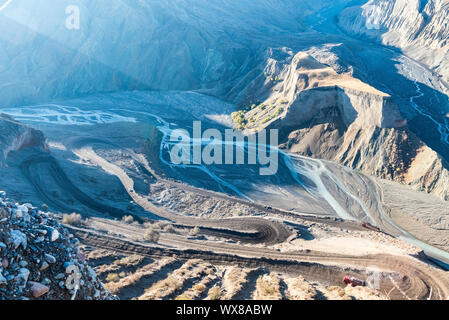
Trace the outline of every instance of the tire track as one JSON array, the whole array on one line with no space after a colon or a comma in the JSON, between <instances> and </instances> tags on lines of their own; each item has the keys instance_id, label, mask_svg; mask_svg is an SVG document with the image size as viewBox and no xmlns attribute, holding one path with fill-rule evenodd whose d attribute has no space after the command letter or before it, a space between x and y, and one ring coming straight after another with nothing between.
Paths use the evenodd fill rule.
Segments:
<instances>
[{"instance_id":1,"label":"tire track","mask_svg":"<svg viewBox=\"0 0 449 320\"><path fill-rule=\"evenodd\" d=\"M174 257L180 260L200 259L212 263L223 265L237 265L249 268L259 268L264 267L282 272L293 273L332 285L341 285L341 279L349 272L353 275L363 278L368 277L366 273L359 268L367 268L374 265L395 275L393 283L388 277L382 277L379 282L379 290L385 293L389 292L392 299L403 299L408 296L414 299L439 299L430 292L441 292L444 299L449 299L449 282L447 274L435 269L432 274L428 272L430 267L406 257L398 257L386 255L372 255L360 257L340 255L330 256L324 253L304 254L294 253L282 254L274 251L270 254L264 253L263 257L257 256L257 248L247 248L245 256L229 253L218 253L210 251L189 249L183 250L146 245L96 233L91 231L71 227L70 229L82 242L95 247L111 250L128 254L136 254L153 258ZM340 265L351 265L355 269L350 269L336 266Z\"/></svg>"},{"instance_id":2,"label":"tire track","mask_svg":"<svg viewBox=\"0 0 449 320\"><path fill-rule=\"evenodd\" d=\"M123 169L109 162L95 153L91 147L86 147L72 151L82 159L88 160L96 164L108 173L117 177L121 182L134 202L140 206L145 210L180 225L195 227L197 226L202 228L206 231L217 234L219 236L231 237L239 241L244 241L254 243L263 243L272 244L281 243L287 240L292 234L291 230L282 223L271 221L267 219L248 217L250 218L214 219L204 219L179 215L160 207L157 207L146 198L139 195L134 188L134 182Z\"/></svg>"}]
</instances>

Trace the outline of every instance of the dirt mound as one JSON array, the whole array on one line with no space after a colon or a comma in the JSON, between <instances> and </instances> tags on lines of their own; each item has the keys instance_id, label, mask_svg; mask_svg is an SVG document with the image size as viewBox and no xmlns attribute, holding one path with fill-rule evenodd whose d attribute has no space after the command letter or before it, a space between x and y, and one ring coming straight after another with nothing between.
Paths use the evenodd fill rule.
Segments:
<instances>
[{"instance_id":1,"label":"dirt mound","mask_svg":"<svg viewBox=\"0 0 449 320\"><path fill-rule=\"evenodd\" d=\"M13 151L16 151L31 147L37 147L44 150L48 150L45 140L44 134L40 131L32 128L22 123L15 120L11 117L5 114L0 114L0 130L2 134L0 138L0 164L3 164L9 153Z\"/></svg>"},{"instance_id":2,"label":"dirt mound","mask_svg":"<svg viewBox=\"0 0 449 320\"><path fill-rule=\"evenodd\" d=\"M23 300L34 299L67 300L71 299L92 300L113 299L114 297L105 290L102 283L98 280L95 271L86 264L84 255L78 249L79 240L75 238L53 218L51 213L45 213L29 204L18 204L7 198L5 192L0 192L0 300Z\"/></svg>"}]
</instances>

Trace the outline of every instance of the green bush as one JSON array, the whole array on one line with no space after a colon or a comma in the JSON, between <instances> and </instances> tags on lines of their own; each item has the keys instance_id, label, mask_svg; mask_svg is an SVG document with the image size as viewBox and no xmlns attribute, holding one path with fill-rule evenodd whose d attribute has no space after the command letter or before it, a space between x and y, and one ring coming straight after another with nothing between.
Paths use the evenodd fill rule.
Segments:
<instances>
[{"instance_id":1,"label":"green bush","mask_svg":"<svg viewBox=\"0 0 449 320\"><path fill-rule=\"evenodd\" d=\"M277 108L273 114L263 120L262 119L262 124L266 123L272 120L282 114L284 110L282 107L277 107Z\"/></svg>"}]
</instances>

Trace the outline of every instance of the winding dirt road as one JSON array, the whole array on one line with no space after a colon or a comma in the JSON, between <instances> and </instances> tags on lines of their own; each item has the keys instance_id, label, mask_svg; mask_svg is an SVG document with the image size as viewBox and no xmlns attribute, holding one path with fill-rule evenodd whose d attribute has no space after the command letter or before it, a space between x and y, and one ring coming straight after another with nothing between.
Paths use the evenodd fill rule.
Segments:
<instances>
[{"instance_id":1,"label":"winding dirt road","mask_svg":"<svg viewBox=\"0 0 449 320\"><path fill-rule=\"evenodd\" d=\"M179 259L202 259L210 262L224 264L235 264L251 267L266 266L275 270L301 274L317 281L322 281L331 285L341 285L341 278L350 271L354 275L369 279L366 269L374 266L380 271L377 276L379 289L393 299L449 299L449 280L447 274L415 259L402 256L379 255L355 256L317 252L280 252L271 249L217 242L190 241L175 235L164 235L157 246L114 237L90 230L70 227L73 233L84 243L95 247L107 249L129 254L135 254L151 257L160 257L175 256ZM292 231L285 224L262 218L203 219L183 216L156 206L134 190L134 182L123 169L99 156L89 145L73 150L80 158L91 161L119 179L134 201L147 211L183 226L200 226L206 230L220 236L248 243L261 243L272 244L284 242L292 235ZM49 155L40 155L26 159L21 165L24 174L43 197L62 206L66 205L52 198L42 184L42 177L49 172L60 188L71 194L83 204L97 211L111 214L116 217L122 217L126 212L98 203L80 190L73 184L54 158ZM124 235L133 231L123 230Z\"/></svg>"},{"instance_id":2,"label":"winding dirt road","mask_svg":"<svg viewBox=\"0 0 449 320\"><path fill-rule=\"evenodd\" d=\"M92 151L85 151L84 156L89 155L93 159L106 171L118 177L133 200L147 211L173 222L179 225L202 228L204 232L218 236L249 243L264 243L269 244L282 243L293 233L288 227L281 223L261 218L206 219L182 216L156 206L145 198L137 194L134 190L134 182L122 169L110 163L98 156ZM22 171L42 198L66 212L75 211L66 204L52 196L42 183L42 179L50 174L60 188L70 194L84 205L98 212L104 213L116 218L121 218L129 213L119 209L105 205L91 198L74 185L53 157L47 154L35 155L23 161L20 166ZM135 216L137 221L141 222L143 217Z\"/></svg>"},{"instance_id":3,"label":"winding dirt road","mask_svg":"<svg viewBox=\"0 0 449 320\"><path fill-rule=\"evenodd\" d=\"M222 245L221 249L227 252L219 252L216 247L207 245L209 250L193 248L184 250L148 245L118 238L87 230L70 227L71 231L86 244L99 248L108 249L127 254L134 254L154 258L174 256L181 260L200 259L213 263L222 264L236 264L250 268L265 266L277 271L300 274L316 281L321 281L330 285L341 285L341 278L349 272L362 278L369 276L366 271L360 271L360 267L382 271L373 277L378 290L387 294L391 299L410 300L440 300L449 298L449 281L443 271L435 270L430 271L431 267L423 263L418 263L410 258L386 255L373 255L358 257L346 255L332 255L317 252L309 253L281 253L265 249L261 250L255 248L240 246L236 251L232 246ZM336 264L353 265L354 269L332 266Z\"/></svg>"}]
</instances>

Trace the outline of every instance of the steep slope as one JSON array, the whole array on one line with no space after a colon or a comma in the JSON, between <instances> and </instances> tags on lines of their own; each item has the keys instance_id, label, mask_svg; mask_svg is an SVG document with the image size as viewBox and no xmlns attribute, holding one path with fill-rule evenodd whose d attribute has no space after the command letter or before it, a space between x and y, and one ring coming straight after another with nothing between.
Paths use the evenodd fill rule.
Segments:
<instances>
[{"instance_id":1,"label":"steep slope","mask_svg":"<svg viewBox=\"0 0 449 320\"><path fill-rule=\"evenodd\" d=\"M400 48L408 55L424 63L429 66L442 76L445 81L449 82L449 1L445 0L370 0L364 5L347 8L339 15L339 25L348 33L371 38L390 46Z\"/></svg>"},{"instance_id":2,"label":"steep slope","mask_svg":"<svg viewBox=\"0 0 449 320\"><path fill-rule=\"evenodd\" d=\"M150 1L62 0L55 3L26 0L14 0L0 12L0 105L16 106L59 97L71 97L86 93L138 89L175 90L196 90L238 103L243 110L233 115L241 128L254 131L264 128L281 128L286 142L290 132L300 130L301 144L293 143L302 153L337 161L379 176L408 181L431 191L444 188L446 164L436 154L415 159L424 146L406 130L395 129L406 125L391 97L354 77L351 65L330 67L311 58L313 46L338 45L341 39L312 33L305 26L305 17L326 6L333 10L329 0L264 0L255 2L250 0ZM431 65L444 75L447 51L447 0L407 1L371 0L365 6L348 8L341 15L340 24L345 30L354 34L372 37L402 48L409 54ZM80 9L80 28L73 30L66 27L66 7L75 5ZM423 169L419 162L422 158L435 160L434 165L426 166L426 179L419 178L416 170L407 174L409 164ZM29 144L27 135L18 135L25 140L10 141L5 144L5 153ZM326 57L324 52L320 60L341 60L337 57ZM352 61L355 69L364 62ZM295 48L273 49L285 45ZM379 144L370 149L367 143ZM385 146L385 154L378 155Z\"/></svg>"},{"instance_id":3,"label":"steep slope","mask_svg":"<svg viewBox=\"0 0 449 320\"><path fill-rule=\"evenodd\" d=\"M28 300L32 299L67 300L73 299L90 300L107 300L116 299L103 286L93 269L89 267L84 256L79 247L79 240L75 238L55 220L51 213L41 211L29 204L19 204L7 198L5 192L0 191L0 300Z\"/></svg>"},{"instance_id":4,"label":"steep slope","mask_svg":"<svg viewBox=\"0 0 449 320\"><path fill-rule=\"evenodd\" d=\"M195 90L202 89L216 95L223 96L250 71L259 58L259 53L265 49L263 43L286 34L295 34L305 30L299 18L325 5L328 0L301 1L291 0L269 0L253 1L247 0L153 1L61 0L56 2L52 1L14 0L0 12L0 105L30 104L56 97L72 97L80 94L133 89L176 90ZM77 6L80 11L80 29L66 28L66 20L71 16L65 12L68 6Z\"/></svg>"},{"instance_id":5,"label":"steep slope","mask_svg":"<svg viewBox=\"0 0 449 320\"><path fill-rule=\"evenodd\" d=\"M285 49L270 49L267 54L266 64L259 76L244 90L241 99L250 103L257 101L257 105L252 104L250 111L245 114L247 120L244 126L248 129L256 129L272 125L282 127L292 127L304 122L315 116L325 108L336 107L343 117L343 123L347 126L356 121L360 126L371 124L383 127L394 127L397 121L402 119L396 105L392 103L390 96L370 86L355 78L349 73L339 73L329 66L321 63L316 60L306 52L300 52L293 54L291 50Z\"/></svg>"},{"instance_id":6,"label":"steep slope","mask_svg":"<svg viewBox=\"0 0 449 320\"><path fill-rule=\"evenodd\" d=\"M398 108L389 95L374 88L353 77L350 72L344 73L338 72L328 65L323 64L311 57L310 52L300 52L293 54L291 50L285 48L277 50L272 49L268 51L265 67L259 67L260 74L243 92L241 99L246 102L242 110L233 114L236 125L249 133L263 129L279 128L283 142L282 147L292 152L316 158L331 160L374 176L409 184L420 190L435 194L444 199L449 200L449 172L447 163L435 152L430 149L412 132L407 128L407 121L402 118Z\"/></svg>"},{"instance_id":7,"label":"steep slope","mask_svg":"<svg viewBox=\"0 0 449 320\"><path fill-rule=\"evenodd\" d=\"M12 151L17 151L27 147L38 147L47 150L47 147L44 136L42 132L25 125L4 114L0 114L0 164L3 164L8 155Z\"/></svg>"}]
</instances>

